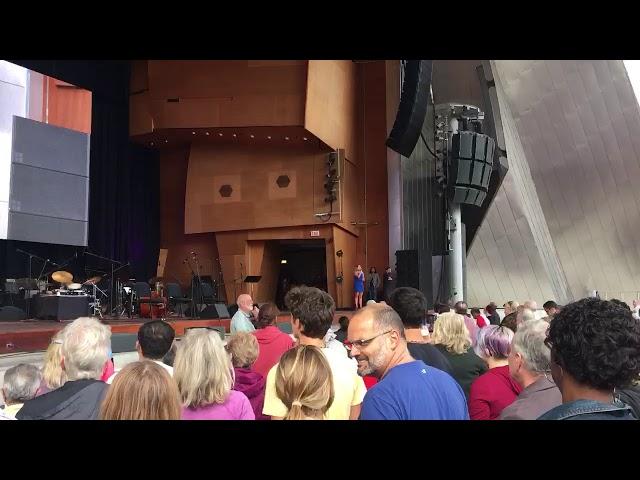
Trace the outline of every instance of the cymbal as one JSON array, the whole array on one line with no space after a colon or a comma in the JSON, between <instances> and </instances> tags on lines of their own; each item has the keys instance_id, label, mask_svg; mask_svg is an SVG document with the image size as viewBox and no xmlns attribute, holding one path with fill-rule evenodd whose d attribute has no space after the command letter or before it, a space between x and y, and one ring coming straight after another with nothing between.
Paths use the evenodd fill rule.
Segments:
<instances>
[{"instance_id":1,"label":"cymbal","mask_svg":"<svg viewBox=\"0 0 640 480\"><path fill-rule=\"evenodd\" d=\"M52 279L57 282L63 284L67 284L72 283L73 279L73 275L71 273L64 271L57 271L52 274Z\"/></svg>"},{"instance_id":2,"label":"cymbal","mask_svg":"<svg viewBox=\"0 0 640 480\"><path fill-rule=\"evenodd\" d=\"M85 281L83 284L86 285L88 284L93 285L99 283L102 279L102 277L100 276L93 276Z\"/></svg>"}]
</instances>

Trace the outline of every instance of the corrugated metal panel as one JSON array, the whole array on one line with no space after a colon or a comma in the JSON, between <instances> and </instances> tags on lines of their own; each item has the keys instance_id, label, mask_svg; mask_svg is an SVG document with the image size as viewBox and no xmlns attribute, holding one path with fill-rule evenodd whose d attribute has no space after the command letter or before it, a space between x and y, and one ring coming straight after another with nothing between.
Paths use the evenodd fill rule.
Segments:
<instances>
[{"instance_id":1,"label":"corrugated metal panel","mask_svg":"<svg viewBox=\"0 0 640 480\"><path fill-rule=\"evenodd\" d=\"M474 294L473 303L483 304L490 300L501 302L508 299L504 295L512 290L518 300L533 298L539 302L551 298L562 301L584 297L589 291L616 292L632 297L640 288L640 242L634 241L640 222L640 112L622 61L495 61L493 75L502 88L501 111L503 118L511 115L512 122L505 122L505 136L510 130L511 144L507 146L510 168L504 183L487 216L493 218L494 209L507 223L513 220L506 212L505 204L524 216L524 222L516 220L518 233L511 222L507 233L512 250L523 252L516 244L524 245L531 266L528 274L526 292L520 291L521 285L513 275L507 275L512 288L485 288L497 282L486 280L487 272L469 272L470 284L469 291ZM481 226L482 245L474 243L470 251L469 269L479 269L493 232L489 221ZM506 269L527 268L524 259L514 264L514 258L506 254L509 261L495 264ZM524 160L521 172L513 168L518 159ZM504 275L505 271L493 266L493 275ZM568 287L566 300L561 299L564 282ZM536 296L536 283L543 298ZM538 268L537 256L544 268ZM545 247L550 238L552 248Z\"/></svg>"}]
</instances>

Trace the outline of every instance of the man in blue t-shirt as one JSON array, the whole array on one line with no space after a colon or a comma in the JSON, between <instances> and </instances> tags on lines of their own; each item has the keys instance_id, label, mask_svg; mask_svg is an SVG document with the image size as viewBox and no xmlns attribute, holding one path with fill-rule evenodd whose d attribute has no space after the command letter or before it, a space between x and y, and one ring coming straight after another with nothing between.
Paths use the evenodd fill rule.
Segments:
<instances>
[{"instance_id":1,"label":"man in blue t-shirt","mask_svg":"<svg viewBox=\"0 0 640 480\"><path fill-rule=\"evenodd\" d=\"M348 326L348 341L344 343L350 348L351 354L358 362L358 372L361 376L372 375L381 380L367 392L363 402L360 416L360 420L469 420L465 396L459 384L448 374L411 357L407 347L402 320L392 308L382 305L375 305L363 309L353 316Z\"/></svg>"}]
</instances>

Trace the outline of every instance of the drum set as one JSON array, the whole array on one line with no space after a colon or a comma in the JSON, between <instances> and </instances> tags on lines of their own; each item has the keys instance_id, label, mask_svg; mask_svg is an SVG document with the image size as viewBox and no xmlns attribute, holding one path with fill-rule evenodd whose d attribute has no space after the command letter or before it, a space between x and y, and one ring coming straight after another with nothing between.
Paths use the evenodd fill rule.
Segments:
<instances>
[{"instance_id":1,"label":"drum set","mask_svg":"<svg viewBox=\"0 0 640 480\"><path fill-rule=\"evenodd\" d=\"M81 283L74 282L73 274L66 271L54 271L51 276L52 280L58 284L58 288L49 289L46 287L57 286L54 284L44 284L46 290L41 294L47 295L68 296L88 296L90 301L89 306L93 316L98 316L102 319L104 307L101 304L101 298L107 298L108 296L106 292L98 287L98 283L102 280L102 276L93 276Z\"/></svg>"}]
</instances>

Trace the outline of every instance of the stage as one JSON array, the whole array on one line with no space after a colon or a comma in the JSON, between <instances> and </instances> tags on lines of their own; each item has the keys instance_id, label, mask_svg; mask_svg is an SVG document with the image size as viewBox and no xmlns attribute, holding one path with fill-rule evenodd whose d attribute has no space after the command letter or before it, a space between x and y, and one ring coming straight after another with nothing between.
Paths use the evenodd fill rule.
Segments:
<instances>
[{"instance_id":1,"label":"stage","mask_svg":"<svg viewBox=\"0 0 640 480\"><path fill-rule=\"evenodd\" d=\"M34 352L46 350L53 335L72 321L57 321L30 319L21 321L0 322L0 354L23 352ZM223 326L226 332L230 333L230 318L195 319L178 317L169 317L164 319L171 324L176 331L176 335L180 336L184 334L185 329L193 327L216 326ZM104 317L103 322L109 325L113 334L136 333L142 323L152 320L148 318ZM342 315L350 317L355 313L350 311L339 311L334 314L334 326ZM289 313L281 313L277 318L276 323L289 323L291 318Z\"/></svg>"}]
</instances>

